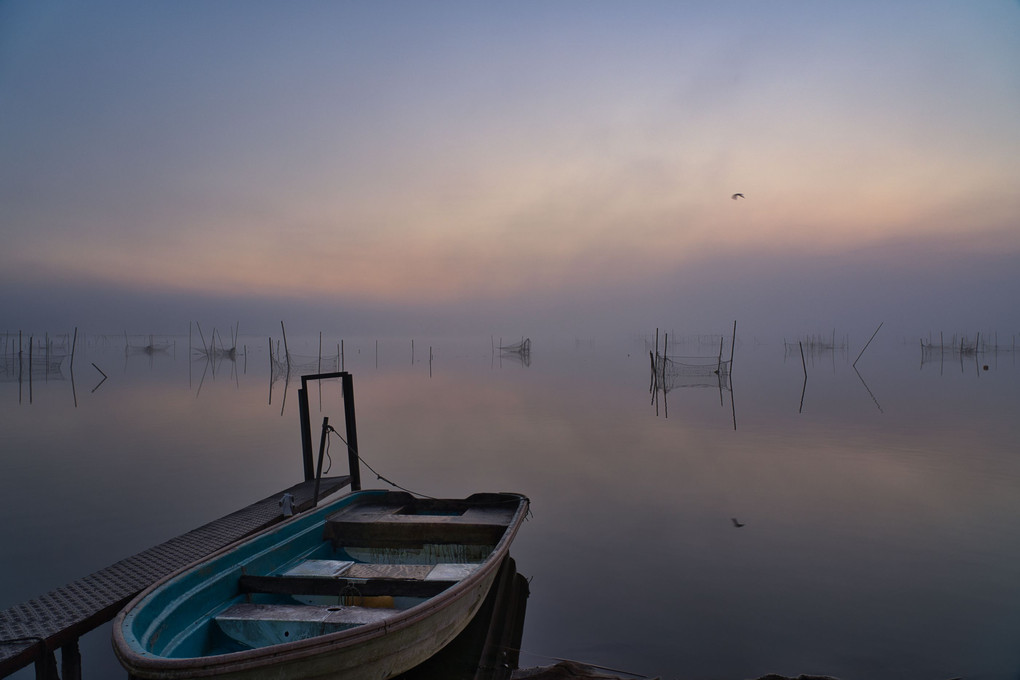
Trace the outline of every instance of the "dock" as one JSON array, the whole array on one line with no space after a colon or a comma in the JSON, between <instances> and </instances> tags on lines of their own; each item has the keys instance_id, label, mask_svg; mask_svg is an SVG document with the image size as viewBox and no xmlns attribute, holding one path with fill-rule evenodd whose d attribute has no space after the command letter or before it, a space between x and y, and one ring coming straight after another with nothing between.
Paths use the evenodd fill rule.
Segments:
<instances>
[{"instance_id":1,"label":"dock","mask_svg":"<svg viewBox=\"0 0 1020 680\"><path fill-rule=\"evenodd\" d=\"M285 520L280 500L287 492L293 496L293 509L298 512L311 508L317 485L320 498L350 485L349 475L303 481L239 510L45 594L0 612L0 679L32 663L36 663L36 677L46 680L75 680L81 676L81 660L77 641L82 635L111 620L135 595L165 576L209 555L234 542ZM55 652L61 649L61 661L59 674Z\"/></svg>"}]
</instances>

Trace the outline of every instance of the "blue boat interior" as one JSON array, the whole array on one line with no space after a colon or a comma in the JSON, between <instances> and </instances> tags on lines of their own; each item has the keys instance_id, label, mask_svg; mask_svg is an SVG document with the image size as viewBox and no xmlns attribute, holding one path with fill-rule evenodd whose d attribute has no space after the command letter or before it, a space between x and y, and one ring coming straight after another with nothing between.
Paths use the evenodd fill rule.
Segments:
<instances>
[{"instance_id":1,"label":"blue boat interior","mask_svg":"<svg viewBox=\"0 0 1020 680\"><path fill-rule=\"evenodd\" d=\"M306 639L383 621L428 600L473 573L490 555L514 515L516 504L490 504L413 499L409 494L372 491L355 494L326 507L315 509L272 531L243 542L174 577L152 592L125 618L125 635L142 655L166 658L189 658L218 655Z\"/></svg>"}]
</instances>

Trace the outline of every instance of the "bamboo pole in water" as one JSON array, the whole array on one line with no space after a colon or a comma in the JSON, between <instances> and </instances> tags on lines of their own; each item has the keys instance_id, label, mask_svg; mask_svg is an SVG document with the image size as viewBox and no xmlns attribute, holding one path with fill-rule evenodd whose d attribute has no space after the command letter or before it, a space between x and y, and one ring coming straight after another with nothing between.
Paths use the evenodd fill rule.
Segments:
<instances>
[{"instance_id":1,"label":"bamboo pole in water","mask_svg":"<svg viewBox=\"0 0 1020 680\"><path fill-rule=\"evenodd\" d=\"M281 319L281 326L284 346L284 350L286 357L286 362L288 374L290 370L290 363L289 350L286 337L284 322Z\"/></svg>"},{"instance_id":2,"label":"bamboo pole in water","mask_svg":"<svg viewBox=\"0 0 1020 680\"><path fill-rule=\"evenodd\" d=\"M72 343L70 362L69 369L73 375L73 369L75 350L76 346L77 332L77 326L74 330L74 335Z\"/></svg>"},{"instance_id":3,"label":"bamboo pole in water","mask_svg":"<svg viewBox=\"0 0 1020 680\"><path fill-rule=\"evenodd\" d=\"M860 353L851 366L855 366L857 362L863 354L879 331L882 326L885 322L881 322L878 327L869 340L862 349Z\"/></svg>"},{"instance_id":4,"label":"bamboo pole in water","mask_svg":"<svg viewBox=\"0 0 1020 680\"><path fill-rule=\"evenodd\" d=\"M799 342L801 358L802 358L802 365L804 373L804 380L802 388L802 394L800 404L799 413L802 413L803 405L806 392L807 376L806 362L803 349L803 346L801 342Z\"/></svg>"},{"instance_id":5,"label":"bamboo pole in water","mask_svg":"<svg viewBox=\"0 0 1020 680\"><path fill-rule=\"evenodd\" d=\"M194 322L199 333L202 344L203 351L208 353L209 349L204 338L204 335L198 322Z\"/></svg>"},{"instance_id":6,"label":"bamboo pole in water","mask_svg":"<svg viewBox=\"0 0 1020 680\"><path fill-rule=\"evenodd\" d=\"M731 375L732 373L732 366L734 357L735 347L735 341L737 322L735 319L733 326L733 331L731 341L731 345L730 370Z\"/></svg>"},{"instance_id":7,"label":"bamboo pole in water","mask_svg":"<svg viewBox=\"0 0 1020 680\"><path fill-rule=\"evenodd\" d=\"M33 369L32 365L33 361L33 354L34 336L30 335L29 348L29 360L28 364L29 368L29 403L33 403Z\"/></svg>"}]
</instances>

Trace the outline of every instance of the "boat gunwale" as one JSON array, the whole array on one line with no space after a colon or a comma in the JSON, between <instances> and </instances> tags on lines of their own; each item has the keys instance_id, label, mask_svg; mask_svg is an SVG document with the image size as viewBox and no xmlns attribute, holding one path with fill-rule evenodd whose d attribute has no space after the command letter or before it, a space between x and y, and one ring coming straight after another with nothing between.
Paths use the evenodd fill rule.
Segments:
<instances>
[{"instance_id":1,"label":"boat gunwale","mask_svg":"<svg viewBox=\"0 0 1020 680\"><path fill-rule=\"evenodd\" d=\"M268 663L288 663L340 651L418 624L457 602L465 593L493 575L509 552L509 547L529 511L530 500L521 493L502 492L490 495L504 495L515 501L516 507L500 539L477 569L442 592L387 619L306 639L215 655L175 658L139 652L145 646L133 633L134 643L129 642L124 633L125 620L130 612L158 589L193 570L266 535L283 530L303 519L310 519L310 527L325 522L332 506L354 503L351 498L362 494L367 497L395 493L387 490L365 490L348 494L318 508L322 513L322 519L311 520L308 511L230 544L215 552L180 569L152 584L130 601L115 617L113 627L113 646L119 660L132 675L136 672L153 677L171 677L186 672L192 677L212 676L225 673L242 672L264 666Z\"/></svg>"}]
</instances>

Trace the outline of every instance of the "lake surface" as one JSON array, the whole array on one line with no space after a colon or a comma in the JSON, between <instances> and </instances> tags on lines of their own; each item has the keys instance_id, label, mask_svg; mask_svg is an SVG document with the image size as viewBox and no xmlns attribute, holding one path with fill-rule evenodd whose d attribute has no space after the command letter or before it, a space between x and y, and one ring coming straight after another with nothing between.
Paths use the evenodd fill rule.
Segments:
<instances>
[{"instance_id":1,"label":"lake surface","mask_svg":"<svg viewBox=\"0 0 1020 680\"><path fill-rule=\"evenodd\" d=\"M531 497L533 514L511 548L519 571L531 580L520 665L541 665L563 657L665 678L754 678L769 672L828 674L842 678L1018 678L1020 671L1020 371L1013 351L962 357L950 350L922 357L917 338L901 338L886 328L852 368L861 346L800 354L779 340L738 336L731 376L676 375L652 394L648 333L621 340L533 338L530 361L493 351L492 338L414 339L391 340L344 339L343 362L354 378L361 455L369 466L396 484L433 496L461 496L478 491L518 491ZM34 597L295 483L302 475L295 378L318 365L296 366L289 383L271 372L269 339L242 337L236 361L189 357L188 336L158 339L172 345L150 355L139 350L145 340L79 335L72 380L67 362L49 376L34 369L31 388L7 374L0 383L0 491L5 515L0 530L0 608ZM82 640L85 677L122 677L105 626ZM343 422L338 382L325 382L310 391L313 429L324 417ZM671 334L669 354L708 357L718 354L719 337ZM290 341L293 355L317 356L318 337ZM366 489L386 486L369 469L361 469ZM343 474L344 454L333 449L334 474ZM335 362L339 339L322 340Z\"/></svg>"}]
</instances>

